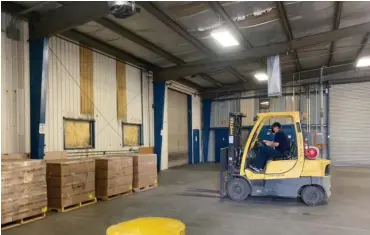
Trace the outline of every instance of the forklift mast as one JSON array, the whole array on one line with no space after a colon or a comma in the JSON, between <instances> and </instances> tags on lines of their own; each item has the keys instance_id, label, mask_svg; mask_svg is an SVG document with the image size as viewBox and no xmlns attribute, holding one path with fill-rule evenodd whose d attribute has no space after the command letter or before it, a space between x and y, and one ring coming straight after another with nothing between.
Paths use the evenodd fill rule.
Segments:
<instances>
[{"instance_id":1,"label":"forklift mast","mask_svg":"<svg viewBox=\"0 0 370 235\"><path fill-rule=\"evenodd\" d=\"M242 113L236 112L232 112L230 113L229 122L229 138L228 143L229 141L228 150L228 170L229 174L238 174L240 170L242 151L241 140L240 142L241 137L242 123L242 118L245 117Z\"/></svg>"}]
</instances>

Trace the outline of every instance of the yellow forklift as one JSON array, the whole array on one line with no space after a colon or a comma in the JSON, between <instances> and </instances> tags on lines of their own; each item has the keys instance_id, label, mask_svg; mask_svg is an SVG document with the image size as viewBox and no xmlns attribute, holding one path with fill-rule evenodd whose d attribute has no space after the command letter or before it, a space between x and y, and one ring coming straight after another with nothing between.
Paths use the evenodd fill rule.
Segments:
<instances>
[{"instance_id":1,"label":"yellow forklift","mask_svg":"<svg viewBox=\"0 0 370 235\"><path fill-rule=\"evenodd\" d=\"M221 150L220 196L229 198L236 201L240 201L244 200L249 196L273 196L293 198L301 198L306 205L315 206L322 204L330 197L330 160L319 157L318 149L314 147L309 147L307 139L304 139L301 123L301 117L299 112L272 112L268 113L261 113L256 116L254 124L243 149L240 142L243 114L239 113L230 113L229 124L229 144L227 148ZM265 145L263 141L258 137L263 127L268 124L271 119L279 119L290 120L294 127L295 138L290 140L290 153L280 159L269 160L263 172L254 172L250 167L254 159L259 148Z\"/></svg>"}]
</instances>

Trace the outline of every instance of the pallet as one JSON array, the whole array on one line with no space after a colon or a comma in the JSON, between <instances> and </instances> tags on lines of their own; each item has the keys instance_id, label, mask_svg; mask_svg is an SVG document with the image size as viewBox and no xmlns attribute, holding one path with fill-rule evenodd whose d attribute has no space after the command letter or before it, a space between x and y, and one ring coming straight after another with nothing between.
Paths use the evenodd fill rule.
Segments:
<instances>
[{"instance_id":1,"label":"pallet","mask_svg":"<svg viewBox=\"0 0 370 235\"><path fill-rule=\"evenodd\" d=\"M135 193L140 192L141 192L155 188L159 185L155 184L152 184L150 185L145 186L138 188L133 188L133 190Z\"/></svg>"},{"instance_id":2,"label":"pallet","mask_svg":"<svg viewBox=\"0 0 370 235\"><path fill-rule=\"evenodd\" d=\"M121 197L127 196L132 194L132 191L129 191L121 193L108 196L98 196L96 197L100 200L106 201L114 199Z\"/></svg>"},{"instance_id":3,"label":"pallet","mask_svg":"<svg viewBox=\"0 0 370 235\"><path fill-rule=\"evenodd\" d=\"M79 203L64 207L60 208L50 208L51 211L63 212L67 212L73 210L86 206L93 204L95 204L97 202L97 198L93 198L93 199L85 201Z\"/></svg>"},{"instance_id":4,"label":"pallet","mask_svg":"<svg viewBox=\"0 0 370 235\"><path fill-rule=\"evenodd\" d=\"M46 217L46 213L44 212L33 216L31 216L21 219L17 220L4 224L1 225L1 230L4 230L19 226L20 225L25 224L38 220L42 219Z\"/></svg>"}]
</instances>

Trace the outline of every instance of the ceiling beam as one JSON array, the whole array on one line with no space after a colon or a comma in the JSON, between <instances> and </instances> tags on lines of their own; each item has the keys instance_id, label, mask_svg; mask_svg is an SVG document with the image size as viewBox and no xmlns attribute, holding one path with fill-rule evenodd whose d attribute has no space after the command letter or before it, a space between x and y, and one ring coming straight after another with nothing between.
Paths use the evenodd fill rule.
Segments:
<instances>
[{"instance_id":1,"label":"ceiling beam","mask_svg":"<svg viewBox=\"0 0 370 235\"><path fill-rule=\"evenodd\" d=\"M221 2L213 1L209 1L208 4L215 14L219 14L221 18L225 21L227 26L231 31L234 36L235 34L237 38L244 48L250 48L254 47L252 45L240 31L236 25L230 18L230 17L223 7L220 3ZM228 66L227 69L232 75L236 77L242 81L246 81L247 79L231 66Z\"/></svg>"},{"instance_id":2,"label":"ceiling beam","mask_svg":"<svg viewBox=\"0 0 370 235\"><path fill-rule=\"evenodd\" d=\"M153 64L141 59L136 57L133 55L123 51L117 48L100 41L85 34L79 32L75 30L70 30L61 34L61 35L70 39L74 41L77 41L84 45L85 45L91 48L94 48L105 53L113 56L121 60L144 68L149 70L156 71L160 68L159 67Z\"/></svg>"},{"instance_id":3,"label":"ceiling beam","mask_svg":"<svg viewBox=\"0 0 370 235\"><path fill-rule=\"evenodd\" d=\"M247 79L234 68L232 66L228 66L227 69L227 71L233 75L234 76L241 80L241 81L246 82L249 80Z\"/></svg>"},{"instance_id":4,"label":"ceiling beam","mask_svg":"<svg viewBox=\"0 0 370 235\"><path fill-rule=\"evenodd\" d=\"M158 46L150 42L134 33L127 29L108 19L106 17L96 20L96 22L116 33L125 38L157 54L174 63L179 65L183 64L187 64L184 61L168 52L164 50Z\"/></svg>"},{"instance_id":5,"label":"ceiling beam","mask_svg":"<svg viewBox=\"0 0 370 235\"><path fill-rule=\"evenodd\" d=\"M182 27L177 23L174 21L158 8L151 2L136 2L142 7L160 21L168 27L170 28L185 39L196 48L201 51L207 55L215 55L215 53L207 47L202 44L198 39L191 35Z\"/></svg>"},{"instance_id":6,"label":"ceiling beam","mask_svg":"<svg viewBox=\"0 0 370 235\"><path fill-rule=\"evenodd\" d=\"M205 89L203 94L207 96L218 94L216 95L224 94L228 94L237 92L253 90L262 89L267 89L267 83L252 84L248 83L241 84L237 84L225 86L224 88L210 89ZM354 67L354 63L347 63L349 64L338 65L330 67L324 69L323 74L326 75L343 72L356 69ZM304 80L320 77L320 68L315 68L317 69L304 70L300 72L301 76L301 82ZM287 74L282 76L283 78L282 83L284 84L292 81L292 77L294 73L292 74ZM325 76L324 79L325 82Z\"/></svg>"},{"instance_id":7,"label":"ceiling beam","mask_svg":"<svg viewBox=\"0 0 370 235\"><path fill-rule=\"evenodd\" d=\"M335 4L335 11L333 21L333 30L337 30L339 27L341 18L343 2L341 1L336 1ZM333 41L330 43L329 56L327 65L328 67L333 64L332 63L333 56L332 54L334 50L335 42L336 41Z\"/></svg>"},{"instance_id":8,"label":"ceiling beam","mask_svg":"<svg viewBox=\"0 0 370 235\"><path fill-rule=\"evenodd\" d=\"M361 42L361 46L357 54L356 59L356 63L358 60L362 55L362 53L364 50L370 37L370 32L366 33Z\"/></svg>"},{"instance_id":9,"label":"ceiling beam","mask_svg":"<svg viewBox=\"0 0 370 235\"><path fill-rule=\"evenodd\" d=\"M159 72L161 79L167 80L176 79L176 78L209 71L230 65L238 65L247 63L259 58L288 53L293 50L336 40L352 36L364 34L370 31L370 23L365 23L359 25L343 28L337 30L304 37L297 39L295 39L290 42L279 43L271 44L266 46L251 48L244 51L243 52L232 57L227 57L214 59L207 62L203 62L199 63L195 62L184 65L171 67L163 69Z\"/></svg>"},{"instance_id":10,"label":"ceiling beam","mask_svg":"<svg viewBox=\"0 0 370 235\"><path fill-rule=\"evenodd\" d=\"M62 6L53 10L49 11L42 15L38 21L32 22L31 27L30 35L31 39L39 38L47 36L51 36L66 31L75 27L102 17L110 13L107 2L105 1L98 1L80 2L76 1Z\"/></svg>"},{"instance_id":11,"label":"ceiling beam","mask_svg":"<svg viewBox=\"0 0 370 235\"><path fill-rule=\"evenodd\" d=\"M209 75L204 73L201 73L200 76L204 79L212 83L218 87L220 88L224 87L224 85Z\"/></svg>"},{"instance_id":12,"label":"ceiling beam","mask_svg":"<svg viewBox=\"0 0 370 235\"><path fill-rule=\"evenodd\" d=\"M245 37L240 31L234 22L231 20L229 15L228 14L219 2L215 1L210 1L208 3L212 10L217 14L219 14L223 21L225 21L228 27L237 38L244 48L250 48L254 47L252 45Z\"/></svg>"},{"instance_id":13,"label":"ceiling beam","mask_svg":"<svg viewBox=\"0 0 370 235\"><path fill-rule=\"evenodd\" d=\"M280 20L283 27L286 35L289 41L291 41L295 38L294 37L287 15L284 4L283 2L277 1L276 3ZM296 62L296 67L298 71L301 71L301 67L299 58L298 54L296 50L294 50L295 57L297 61Z\"/></svg>"}]
</instances>

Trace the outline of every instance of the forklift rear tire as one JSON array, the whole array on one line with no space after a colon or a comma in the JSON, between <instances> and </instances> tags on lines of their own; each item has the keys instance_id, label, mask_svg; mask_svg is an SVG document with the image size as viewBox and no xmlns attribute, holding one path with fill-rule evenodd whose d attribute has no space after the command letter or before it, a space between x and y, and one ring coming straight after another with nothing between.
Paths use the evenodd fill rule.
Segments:
<instances>
[{"instance_id":1,"label":"forklift rear tire","mask_svg":"<svg viewBox=\"0 0 370 235\"><path fill-rule=\"evenodd\" d=\"M248 182L245 180L241 178L233 178L227 185L227 193L231 200L232 199L234 201L242 201L246 199L250 194L251 192L251 188Z\"/></svg>"},{"instance_id":2,"label":"forklift rear tire","mask_svg":"<svg viewBox=\"0 0 370 235\"><path fill-rule=\"evenodd\" d=\"M302 189L301 196L304 203L309 206L317 206L323 204L325 201L325 194L322 189L316 186L308 186Z\"/></svg>"}]
</instances>

